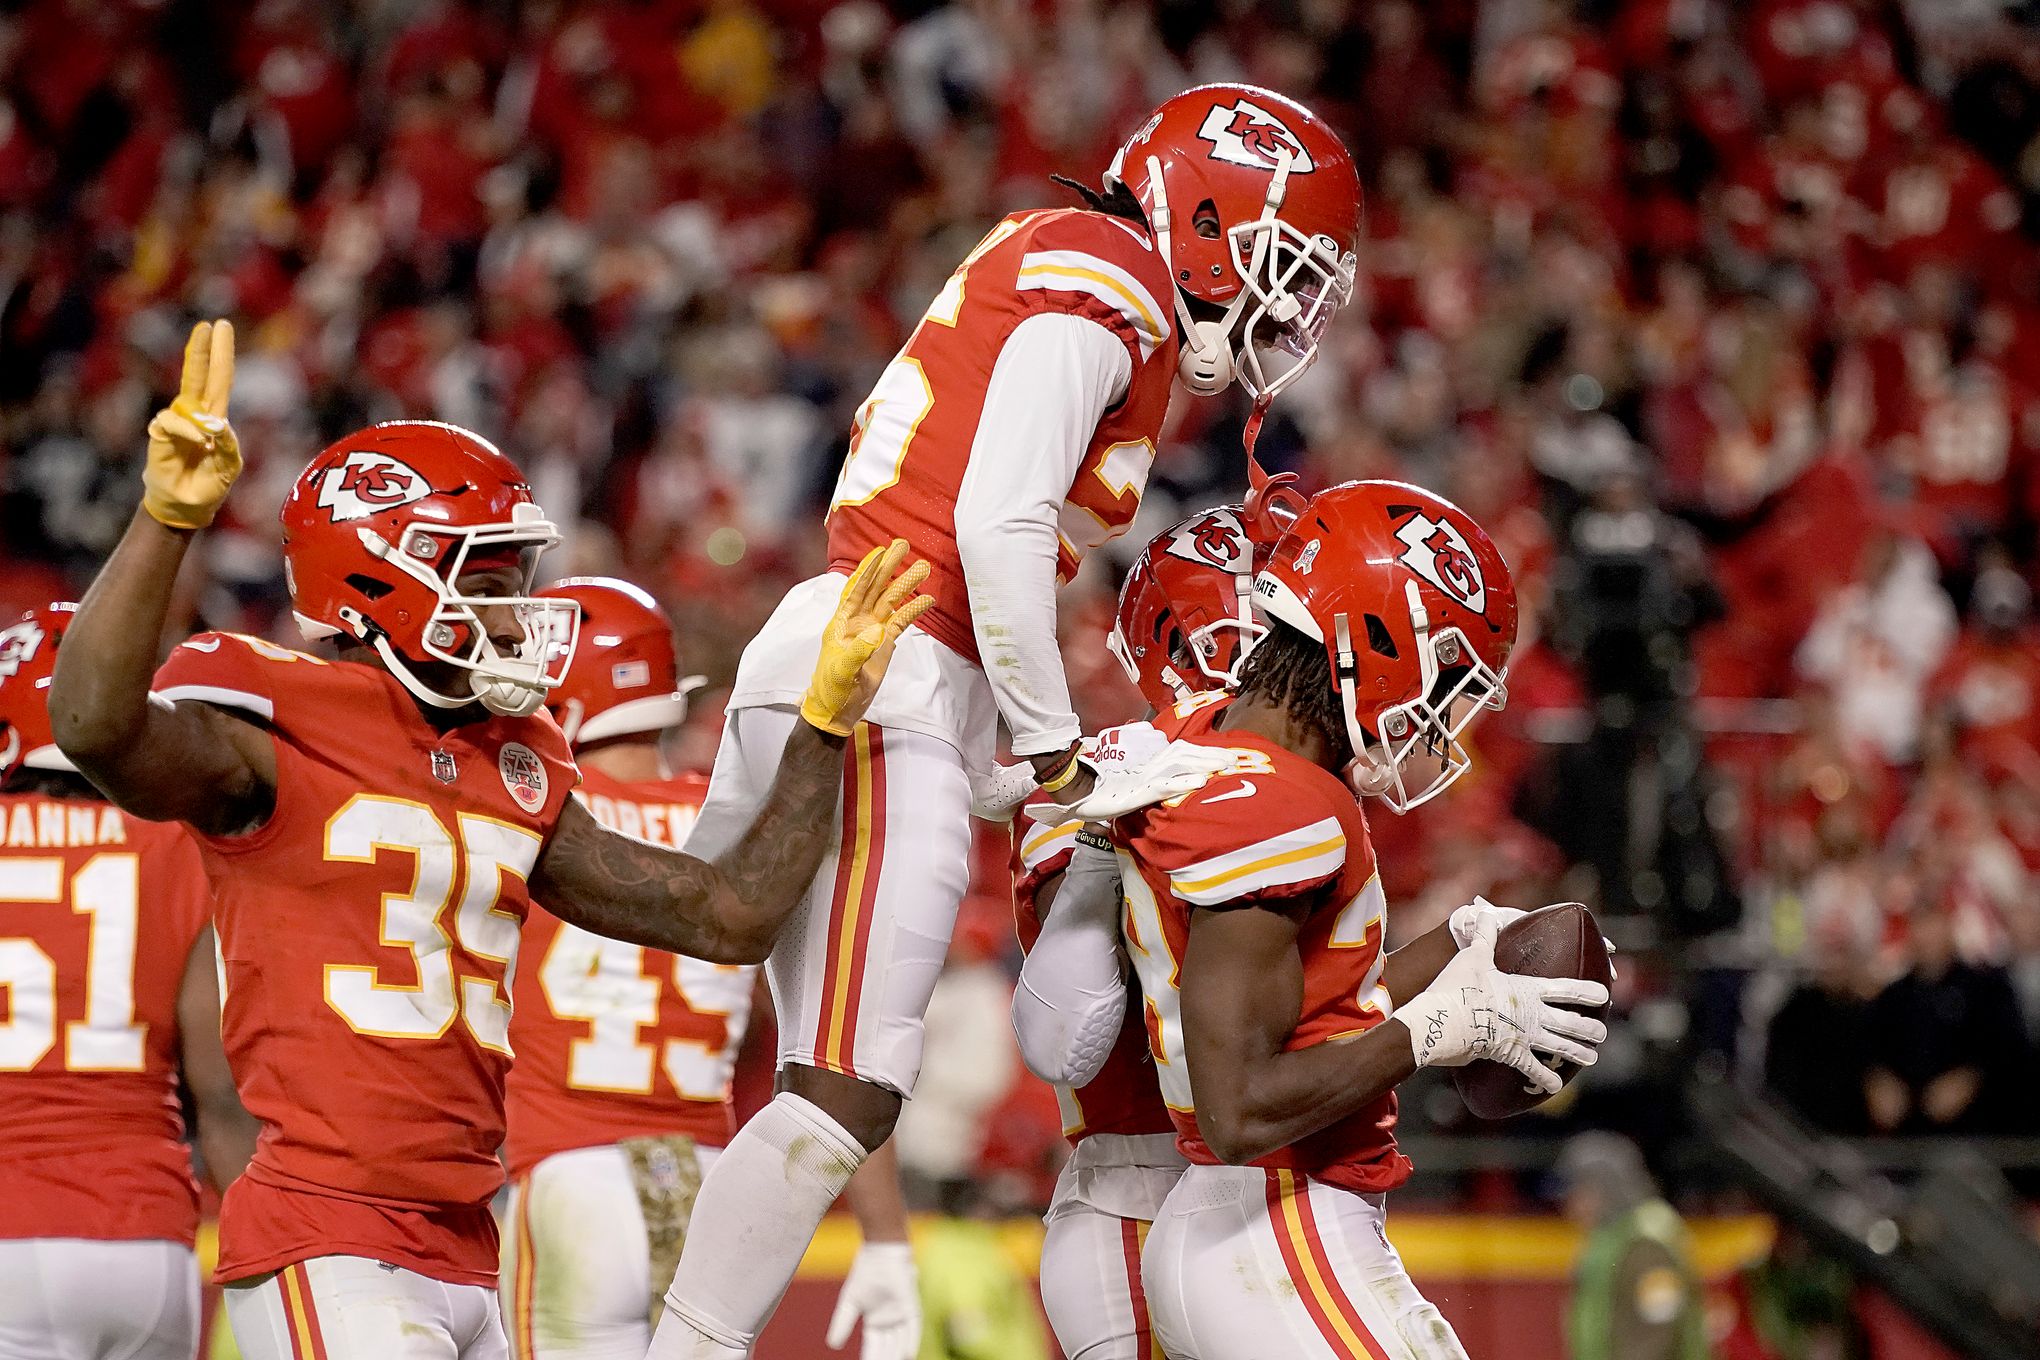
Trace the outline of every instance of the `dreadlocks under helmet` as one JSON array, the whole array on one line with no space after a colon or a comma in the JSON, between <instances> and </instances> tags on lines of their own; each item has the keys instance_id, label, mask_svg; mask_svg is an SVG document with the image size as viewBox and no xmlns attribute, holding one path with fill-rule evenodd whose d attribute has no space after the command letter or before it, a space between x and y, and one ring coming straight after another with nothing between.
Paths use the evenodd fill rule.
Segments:
<instances>
[{"instance_id":1,"label":"dreadlocks under helmet","mask_svg":"<svg viewBox=\"0 0 2040 1360\"><path fill-rule=\"evenodd\" d=\"M1337 690L1333 683L1325 646L1282 621L1270 619L1268 631L1255 646L1244 663L1237 692L1285 710L1299 722L1319 732L1334 758L1333 769L1342 769L1354 758Z\"/></svg>"}]
</instances>

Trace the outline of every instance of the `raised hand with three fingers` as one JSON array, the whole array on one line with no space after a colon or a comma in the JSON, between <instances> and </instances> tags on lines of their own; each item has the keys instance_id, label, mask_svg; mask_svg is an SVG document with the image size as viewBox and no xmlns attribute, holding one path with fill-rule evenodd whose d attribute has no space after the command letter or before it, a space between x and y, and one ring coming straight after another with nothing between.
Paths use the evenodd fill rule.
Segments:
<instances>
[{"instance_id":1,"label":"raised hand with three fingers","mask_svg":"<svg viewBox=\"0 0 2040 1360\"><path fill-rule=\"evenodd\" d=\"M185 347L178 396L149 421L143 507L157 521L174 529L197 530L211 523L240 472L243 462L235 433L227 417L234 372L234 332L231 323L223 320L195 324Z\"/></svg>"}]
</instances>

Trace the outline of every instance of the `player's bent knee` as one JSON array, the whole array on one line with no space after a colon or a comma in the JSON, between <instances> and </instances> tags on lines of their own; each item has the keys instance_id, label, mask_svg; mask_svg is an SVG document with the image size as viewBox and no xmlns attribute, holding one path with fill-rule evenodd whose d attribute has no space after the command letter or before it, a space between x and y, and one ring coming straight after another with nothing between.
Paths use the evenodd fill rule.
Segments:
<instances>
[{"instance_id":1,"label":"player's bent knee","mask_svg":"<svg viewBox=\"0 0 2040 1360\"><path fill-rule=\"evenodd\" d=\"M799 1064L788 1064L779 1075L779 1089L800 1096L823 1110L868 1152L875 1152L891 1135L902 1108L902 1097L889 1089L839 1073Z\"/></svg>"}]
</instances>

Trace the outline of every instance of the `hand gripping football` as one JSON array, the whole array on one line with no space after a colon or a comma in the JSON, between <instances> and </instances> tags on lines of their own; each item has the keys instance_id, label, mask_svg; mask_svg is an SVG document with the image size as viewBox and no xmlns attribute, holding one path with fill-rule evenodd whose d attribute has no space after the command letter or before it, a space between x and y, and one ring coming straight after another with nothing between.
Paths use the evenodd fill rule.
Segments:
<instances>
[{"instance_id":1,"label":"hand gripping football","mask_svg":"<svg viewBox=\"0 0 2040 1360\"><path fill-rule=\"evenodd\" d=\"M1614 970L1601 930L1589 909L1580 903L1562 903L1533 911L1505 926L1496 937L1495 962L1503 972L1545 978L1573 977L1612 986ZM1496 1120L1518 1116L1542 1104L1547 1096L1527 1088L1523 1075L1495 1060L1478 1060L1454 1070L1455 1085L1469 1110L1479 1119ZM1576 1065L1549 1057L1545 1060L1568 1084L1580 1069ZM1610 1006L1572 1008L1606 1021Z\"/></svg>"}]
</instances>

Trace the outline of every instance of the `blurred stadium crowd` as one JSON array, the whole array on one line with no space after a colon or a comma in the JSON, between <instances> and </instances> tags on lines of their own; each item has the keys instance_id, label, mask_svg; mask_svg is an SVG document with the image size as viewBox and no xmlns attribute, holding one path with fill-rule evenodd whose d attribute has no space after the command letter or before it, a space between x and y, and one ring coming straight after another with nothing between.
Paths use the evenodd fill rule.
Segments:
<instances>
[{"instance_id":1,"label":"blurred stadium crowd","mask_svg":"<svg viewBox=\"0 0 2040 1360\"><path fill-rule=\"evenodd\" d=\"M134 505L145 423L193 316L231 315L244 337L234 416L251 463L186 595L192 623L289 638L273 514L291 477L326 440L375 417L436 416L498 440L572 535L552 570L629 575L674 609L693 665L720 683L782 589L821 562L819 519L858 402L950 269L1002 212L1072 200L1050 172L1094 181L1140 110L1196 80L1242 78L1302 97L1344 131L1368 178L1362 293L1260 444L1308 485L1388 475L1438 488L1487 524L1512 561L1529 611L1506 714L1483 730L1476 779L1412 818L1374 820L1405 939L1471 896L1597 903L1627 949L1628 1058L1612 1047L1579 1100L1605 1124L1660 1045L1708 1055L1837 1131L2014 1131L2035 1109L2013 1084L2040 1028L2040 636L2032 611L2040 532L2040 12L2011 0L1159 0L843 0L27 0L0 24L0 606L76 595ZM991 844L945 997L906 1156L955 1160L1011 1089L998 1081L1010 947L999 848ZM1241 405L1178 403L1143 525L1242 489ZM1116 584L1109 554L1065 597L1066 657L1088 724L1133 717L1138 701L1101 645ZM685 754L706 766L711 704Z\"/></svg>"}]
</instances>

